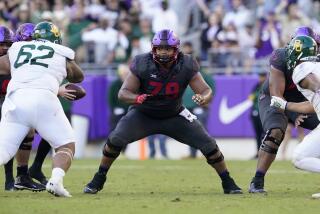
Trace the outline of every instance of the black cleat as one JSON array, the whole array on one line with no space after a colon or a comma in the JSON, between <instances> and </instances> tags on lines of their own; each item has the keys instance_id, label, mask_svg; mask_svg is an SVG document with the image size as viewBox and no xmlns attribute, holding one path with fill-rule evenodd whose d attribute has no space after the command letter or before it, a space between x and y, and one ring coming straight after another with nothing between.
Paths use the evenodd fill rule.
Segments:
<instances>
[{"instance_id":1,"label":"black cleat","mask_svg":"<svg viewBox=\"0 0 320 214\"><path fill-rule=\"evenodd\" d=\"M6 180L5 183L5 191L14 191L15 190L14 185L15 181L14 183L14 179L12 180Z\"/></svg>"},{"instance_id":2,"label":"black cleat","mask_svg":"<svg viewBox=\"0 0 320 214\"><path fill-rule=\"evenodd\" d=\"M226 179L222 181L222 185L224 192L224 194L241 194L243 193L241 188L236 185L236 184L232 178L227 178L229 179Z\"/></svg>"},{"instance_id":3,"label":"black cleat","mask_svg":"<svg viewBox=\"0 0 320 214\"><path fill-rule=\"evenodd\" d=\"M45 186L46 185L48 181L46 177L41 170L36 170L32 167L29 168L29 173L30 177L38 181L43 185Z\"/></svg>"},{"instance_id":4,"label":"black cleat","mask_svg":"<svg viewBox=\"0 0 320 214\"><path fill-rule=\"evenodd\" d=\"M28 190L36 192L44 191L46 189L44 185L34 182L29 175L21 175L16 177L16 180L14 184L14 188L17 190Z\"/></svg>"},{"instance_id":5,"label":"black cleat","mask_svg":"<svg viewBox=\"0 0 320 214\"><path fill-rule=\"evenodd\" d=\"M264 190L264 177L253 177L252 181L251 181L249 189L249 193L258 193L267 194L267 191Z\"/></svg>"},{"instance_id":6,"label":"black cleat","mask_svg":"<svg viewBox=\"0 0 320 214\"><path fill-rule=\"evenodd\" d=\"M99 191L103 189L104 184L106 181L106 175L101 173L97 172L94 176L92 180L86 185L84 189L84 193L91 194L95 194Z\"/></svg>"}]
</instances>

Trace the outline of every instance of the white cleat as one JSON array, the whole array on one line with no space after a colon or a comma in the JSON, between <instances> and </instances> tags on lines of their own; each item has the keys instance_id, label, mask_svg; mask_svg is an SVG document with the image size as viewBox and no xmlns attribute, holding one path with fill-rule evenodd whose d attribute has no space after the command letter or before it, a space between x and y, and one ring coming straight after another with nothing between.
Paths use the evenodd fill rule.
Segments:
<instances>
[{"instance_id":1,"label":"white cleat","mask_svg":"<svg viewBox=\"0 0 320 214\"><path fill-rule=\"evenodd\" d=\"M312 195L312 198L316 199L320 199L320 193L316 193Z\"/></svg>"},{"instance_id":2,"label":"white cleat","mask_svg":"<svg viewBox=\"0 0 320 214\"><path fill-rule=\"evenodd\" d=\"M47 191L55 196L60 197L72 197L70 193L63 187L63 183L61 178L61 180L58 180L50 178L46 186L46 189Z\"/></svg>"}]
</instances>

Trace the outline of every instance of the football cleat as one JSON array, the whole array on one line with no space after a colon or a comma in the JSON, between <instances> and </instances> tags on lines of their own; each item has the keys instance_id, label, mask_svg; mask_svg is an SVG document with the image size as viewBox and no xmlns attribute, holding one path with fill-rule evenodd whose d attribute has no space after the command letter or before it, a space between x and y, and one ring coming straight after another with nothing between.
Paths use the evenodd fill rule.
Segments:
<instances>
[{"instance_id":1,"label":"football cleat","mask_svg":"<svg viewBox=\"0 0 320 214\"><path fill-rule=\"evenodd\" d=\"M46 185L48 181L47 180L45 176L41 170L40 171L36 170L32 167L30 167L29 170L30 177L40 182L41 184Z\"/></svg>"},{"instance_id":2,"label":"football cleat","mask_svg":"<svg viewBox=\"0 0 320 214\"><path fill-rule=\"evenodd\" d=\"M241 188L236 185L236 184L232 178L227 178L229 179L226 179L222 181L222 185L224 192L224 194L241 194L243 193Z\"/></svg>"},{"instance_id":3,"label":"football cleat","mask_svg":"<svg viewBox=\"0 0 320 214\"><path fill-rule=\"evenodd\" d=\"M312 198L316 199L320 199L320 193L316 193L312 195Z\"/></svg>"},{"instance_id":4,"label":"football cleat","mask_svg":"<svg viewBox=\"0 0 320 214\"><path fill-rule=\"evenodd\" d=\"M249 193L258 193L267 194L267 191L264 190L264 177L253 177L252 181L251 181L249 189Z\"/></svg>"},{"instance_id":5,"label":"football cleat","mask_svg":"<svg viewBox=\"0 0 320 214\"><path fill-rule=\"evenodd\" d=\"M72 197L70 193L63 187L63 183L62 179L56 180L58 179L54 179L50 178L46 186L46 190L51 194L57 197Z\"/></svg>"},{"instance_id":6,"label":"football cleat","mask_svg":"<svg viewBox=\"0 0 320 214\"><path fill-rule=\"evenodd\" d=\"M45 186L41 184L34 182L30 176L28 175L19 175L21 176L17 176L14 184L14 188L17 190L28 190L36 192L43 191L45 190Z\"/></svg>"},{"instance_id":7,"label":"football cleat","mask_svg":"<svg viewBox=\"0 0 320 214\"><path fill-rule=\"evenodd\" d=\"M84 189L84 193L91 194L95 194L99 191L103 189L104 184L106 181L106 175L101 173L97 172L94 176L92 180L86 185Z\"/></svg>"}]
</instances>

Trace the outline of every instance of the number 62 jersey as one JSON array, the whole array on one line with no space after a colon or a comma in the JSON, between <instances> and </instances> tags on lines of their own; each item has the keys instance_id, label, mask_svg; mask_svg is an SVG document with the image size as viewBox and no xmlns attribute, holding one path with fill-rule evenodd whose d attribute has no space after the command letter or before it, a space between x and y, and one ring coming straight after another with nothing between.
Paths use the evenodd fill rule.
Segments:
<instances>
[{"instance_id":1,"label":"number 62 jersey","mask_svg":"<svg viewBox=\"0 0 320 214\"><path fill-rule=\"evenodd\" d=\"M34 41L20 42L16 42L9 48L8 53L11 70L11 77L12 77L7 90L8 94L18 89L26 88L45 89L49 90L56 94L58 93L58 89L64 78L66 78L67 74L66 70L67 58L73 60L75 55L74 51L67 47L44 40L32 40Z\"/></svg>"}]
</instances>

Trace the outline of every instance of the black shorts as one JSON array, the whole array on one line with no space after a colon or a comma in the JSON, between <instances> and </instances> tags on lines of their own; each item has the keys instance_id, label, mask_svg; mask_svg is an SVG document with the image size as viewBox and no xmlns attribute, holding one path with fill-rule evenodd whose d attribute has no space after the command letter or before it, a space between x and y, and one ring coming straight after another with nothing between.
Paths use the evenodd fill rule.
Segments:
<instances>
[{"instance_id":1,"label":"black shorts","mask_svg":"<svg viewBox=\"0 0 320 214\"><path fill-rule=\"evenodd\" d=\"M134 108L130 108L127 114L121 118L116 127L110 134L109 137L110 143L116 146L123 147L130 143L141 139L154 134L163 134L168 136L178 141L198 149L205 155L211 152L216 148L216 144L215 140L211 137L202 125L198 120L191 122L179 115L173 117L162 119L157 118L153 118L144 114L138 110Z\"/></svg>"},{"instance_id":2,"label":"black shorts","mask_svg":"<svg viewBox=\"0 0 320 214\"><path fill-rule=\"evenodd\" d=\"M278 128L285 132L285 131L287 127L288 121L294 124L294 122L299 114L299 113L288 111L283 111L275 107L271 107L270 105L271 101L271 97L262 93L259 96L259 112L262 125L265 132L271 129ZM319 122L317 116L314 112L313 114L308 114L308 116L300 126L307 129L312 130L318 126Z\"/></svg>"}]
</instances>

